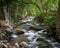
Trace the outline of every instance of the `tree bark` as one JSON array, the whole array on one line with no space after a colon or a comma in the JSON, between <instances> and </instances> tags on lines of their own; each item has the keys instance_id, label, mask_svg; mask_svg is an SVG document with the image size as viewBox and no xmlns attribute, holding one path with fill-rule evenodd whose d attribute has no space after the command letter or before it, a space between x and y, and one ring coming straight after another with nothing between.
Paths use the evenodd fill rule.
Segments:
<instances>
[{"instance_id":1,"label":"tree bark","mask_svg":"<svg viewBox=\"0 0 60 48\"><path fill-rule=\"evenodd\" d=\"M3 9L3 7L0 7L0 20L5 20Z\"/></svg>"},{"instance_id":2,"label":"tree bark","mask_svg":"<svg viewBox=\"0 0 60 48\"><path fill-rule=\"evenodd\" d=\"M16 3L15 15L15 22L17 22L18 10L18 3Z\"/></svg>"},{"instance_id":3,"label":"tree bark","mask_svg":"<svg viewBox=\"0 0 60 48\"><path fill-rule=\"evenodd\" d=\"M4 13L5 19L8 24L10 24L10 19L9 10L8 6L3 6Z\"/></svg>"},{"instance_id":4,"label":"tree bark","mask_svg":"<svg viewBox=\"0 0 60 48\"><path fill-rule=\"evenodd\" d=\"M59 37L60 35L60 0L59 0L58 7L57 19L56 24L56 30Z\"/></svg>"}]
</instances>

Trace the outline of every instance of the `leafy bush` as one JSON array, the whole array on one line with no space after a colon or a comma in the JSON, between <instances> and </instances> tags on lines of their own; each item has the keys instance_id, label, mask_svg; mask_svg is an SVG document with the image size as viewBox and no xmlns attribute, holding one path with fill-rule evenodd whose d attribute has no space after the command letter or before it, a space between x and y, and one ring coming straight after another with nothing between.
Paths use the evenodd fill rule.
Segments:
<instances>
[{"instance_id":1,"label":"leafy bush","mask_svg":"<svg viewBox=\"0 0 60 48\"><path fill-rule=\"evenodd\" d=\"M36 16L34 20L39 23L43 23L44 19L44 16L40 14L41 15Z\"/></svg>"},{"instance_id":2,"label":"leafy bush","mask_svg":"<svg viewBox=\"0 0 60 48\"><path fill-rule=\"evenodd\" d=\"M56 16L45 16L44 21L45 25L55 27L56 23Z\"/></svg>"},{"instance_id":3,"label":"leafy bush","mask_svg":"<svg viewBox=\"0 0 60 48\"><path fill-rule=\"evenodd\" d=\"M11 19L11 23L15 23L15 19L14 16L11 16L10 21Z\"/></svg>"},{"instance_id":4,"label":"leafy bush","mask_svg":"<svg viewBox=\"0 0 60 48\"><path fill-rule=\"evenodd\" d=\"M45 16L44 21L44 23L47 27L48 25L48 31L47 29L48 35L52 35L54 35L52 36L56 35L56 16Z\"/></svg>"}]
</instances>

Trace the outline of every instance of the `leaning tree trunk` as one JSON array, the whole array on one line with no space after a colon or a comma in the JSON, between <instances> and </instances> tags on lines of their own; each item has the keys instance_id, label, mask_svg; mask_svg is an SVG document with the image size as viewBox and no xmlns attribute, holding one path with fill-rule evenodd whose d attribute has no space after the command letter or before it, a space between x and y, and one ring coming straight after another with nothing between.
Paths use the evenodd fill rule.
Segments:
<instances>
[{"instance_id":1,"label":"leaning tree trunk","mask_svg":"<svg viewBox=\"0 0 60 48\"><path fill-rule=\"evenodd\" d=\"M58 13L57 17L56 28L58 35L59 39L60 37L59 38L60 34L60 0L59 0L58 7Z\"/></svg>"}]
</instances>

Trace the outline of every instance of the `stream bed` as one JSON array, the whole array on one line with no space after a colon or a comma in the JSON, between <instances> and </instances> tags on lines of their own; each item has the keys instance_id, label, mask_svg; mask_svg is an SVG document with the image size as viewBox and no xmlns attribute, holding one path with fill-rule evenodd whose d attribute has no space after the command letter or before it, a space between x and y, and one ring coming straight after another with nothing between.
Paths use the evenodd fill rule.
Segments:
<instances>
[{"instance_id":1,"label":"stream bed","mask_svg":"<svg viewBox=\"0 0 60 48\"><path fill-rule=\"evenodd\" d=\"M18 26L18 28L19 28L25 33L22 35L26 36L26 38L30 41L26 42L28 44L29 48L60 48L60 44L53 39L54 38L48 39L46 37L47 33L46 30L45 32L46 28L44 28L36 30L32 28L29 27L34 26L36 29L36 27L39 28L39 24L29 20L28 18L28 20L24 21L26 20L22 20L27 23L20 25L22 26ZM32 20L31 18L33 17L29 18ZM24 39L23 41L25 42ZM19 37L20 37L20 36L19 35Z\"/></svg>"},{"instance_id":2,"label":"stream bed","mask_svg":"<svg viewBox=\"0 0 60 48\"><path fill-rule=\"evenodd\" d=\"M17 48L60 48L60 44L52 38L49 39L45 36L47 36L46 28L43 27L42 29L40 26L41 25L33 21L34 16L33 18L32 16L29 20L29 16L27 19L21 21L24 22L25 22L25 23L17 27L19 29L23 32L19 34L16 34L16 29L12 31L14 33L12 34L11 35L12 39L13 38L11 42L13 43L11 44L15 43L16 47ZM1 42L1 41L0 40L0 42ZM27 47L24 47L25 46Z\"/></svg>"}]
</instances>

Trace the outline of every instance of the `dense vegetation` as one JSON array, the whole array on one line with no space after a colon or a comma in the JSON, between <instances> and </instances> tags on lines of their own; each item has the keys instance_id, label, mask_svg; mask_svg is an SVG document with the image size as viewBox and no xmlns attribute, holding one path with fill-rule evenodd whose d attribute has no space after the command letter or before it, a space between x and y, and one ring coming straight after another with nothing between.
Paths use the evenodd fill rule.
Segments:
<instances>
[{"instance_id":1,"label":"dense vegetation","mask_svg":"<svg viewBox=\"0 0 60 48\"><path fill-rule=\"evenodd\" d=\"M13 26L11 27L16 27L22 24L24 24L20 21L22 20L29 16L31 16L35 17L34 20L36 22L40 24L40 23L44 25L42 26L46 26L47 28L46 32L47 30L47 37L52 37L59 41L60 39L60 0L0 0L0 29L3 25L4 27L4 25L7 21L8 24L9 22L9 25ZM4 29L3 28L3 30L4 30ZM6 21L6 22L5 22L5 21Z\"/></svg>"},{"instance_id":2,"label":"dense vegetation","mask_svg":"<svg viewBox=\"0 0 60 48\"><path fill-rule=\"evenodd\" d=\"M25 17L30 15L30 16L34 16L37 17L35 19L37 22L39 22L39 23L44 23L45 25L49 27L49 30L52 30L52 32L56 32L54 30L56 30L56 16L57 16L57 9L58 9L58 0L49 0L49 1L48 0L45 0L43 1L43 0L0 0L0 7L4 7L4 6L7 6L7 10L9 11L7 12L9 15L8 16L10 16L10 19L13 24L13 23L18 21L18 18L22 17L21 18L25 18ZM52 29L53 27L54 29ZM4 13L4 14L6 14ZM2 9L3 10L3 9ZM9 12L9 13L8 12ZM0 16L1 16L1 15Z\"/></svg>"},{"instance_id":3,"label":"dense vegetation","mask_svg":"<svg viewBox=\"0 0 60 48\"><path fill-rule=\"evenodd\" d=\"M35 16L36 17L35 19L37 22L39 22L39 23L44 23L45 25L48 26L49 29L48 29L49 31L47 31L52 33L52 32L56 32L56 16L57 16L57 9L58 9L58 0L50 0L48 1L48 0L44 0L43 2L42 0L38 0L38 1L37 0L20 0L18 3L18 4L15 3L13 2L12 5L10 6L11 7L11 12L12 14L11 15L12 15L12 18L15 17L15 19L12 19L13 22L15 20L15 21L18 20L16 18L18 18L18 17L22 17L25 18L27 16L31 15L31 16ZM19 12L15 14L15 10L16 12ZM18 8L18 10L16 8ZM16 15L17 14L17 15Z\"/></svg>"}]
</instances>

